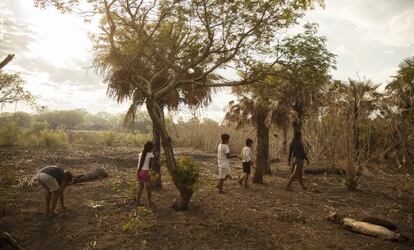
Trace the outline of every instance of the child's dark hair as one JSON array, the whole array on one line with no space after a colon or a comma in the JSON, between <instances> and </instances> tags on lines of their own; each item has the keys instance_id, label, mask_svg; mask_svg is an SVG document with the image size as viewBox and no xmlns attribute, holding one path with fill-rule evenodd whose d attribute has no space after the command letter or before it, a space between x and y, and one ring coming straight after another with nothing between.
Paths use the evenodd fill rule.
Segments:
<instances>
[{"instance_id":1,"label":"child's dark hair","mask_svg":"<svg viewBox=\"0 0 414 250\"><path fill-rule=\"evenodd\" d=\"M149 141L148 141L144 144L144 148L142 152L139 164L139 168L143 168L141 167L143 166L147 153L153 150L154 146L153 142Z\"/></svg>"},{"instance_id":2,"label":"child's dark hair","mask_svg":"<svg viewBox=\"0 0 414 250\"><path fill-rule=\"evenodd\" d=\"M66 182L69 183L73 182L74 178L74 177L69 171L65 171L66 178Z\"/></svg>"},{"instance_id":3,"label":"child's dark hair","mask_svg":"<svg viewBox=\"0 0 414 250\"><path fill-rule=\"evenodd\" d=\"M227 141L230 139L230 135L228 134L222 134L221 136L221 140L222 142Z\"/></svg>"},{"instance_id":4,"label":"child's dark hair","mask_svg":"<svg viewBox=\"0 0 414 250\"><path fill-rule=\"evenodd\" d=\"M246 143L245 141L246 146L250 146L253 142L253 140L252 140L250 138L246 139Z\"/></svg>"}]
</instances>

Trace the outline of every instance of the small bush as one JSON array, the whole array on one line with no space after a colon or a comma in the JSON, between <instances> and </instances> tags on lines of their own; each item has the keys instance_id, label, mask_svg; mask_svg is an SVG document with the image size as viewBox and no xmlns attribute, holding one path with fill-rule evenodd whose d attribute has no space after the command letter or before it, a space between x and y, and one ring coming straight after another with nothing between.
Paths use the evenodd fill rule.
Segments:
<instances>
[{"instance_id":1,"label":"small bush","mask_svg":"<svg viewBox=\"0 0 414 250\"><path fill-rule=\"evenodd\" d=\"M177 168L178 174L180 179L183 183L189 190L196 191L198 185L199 171L198 167L193 160L193 159L187 156L182 156L184 157L179 157L177 160Z\"/></svg>"},{"instance_id":2,"label":"small bush","mask_svg":"<svg viewBox=\"0 0 414 250\"><path fill-rule=\"evenodd\" d=\"M16 145L18 142L21 132L20 128L18 127L16 123L12 122L8 122L4 124L4 125L0 130L0 146L9 146Z\"/></svg>"},{"instance_id":3,"label":"small bush","mask_svg":"<svg viewBox=\"0 0 414 250\"><path fill-rule=\"evenodd\" d=\"M43 146L51 148L52 147L58 147L67 144L68 138L68 137L65 132L61 131L44 130L40 132L39 141L39 146Z\"/></svg>"},{"instance_id":4,"label":"small bush","mask_svg":"<svg viewBox=\"0 0 414 250\"><path fill-rule=\"evenodd\" d=\"M110 146L114 145L115 139L116 141L116 136L114 132L110 131L112 132L109 132L105 133L103 137L103 141L105 145Z\"/></svg>"},{"instance_id":5,"label":"small bush","mask_svg":"<svg viewBox=\"0 0 414 250\"><path fill-rule=\"evenodd\" d=\"M144 145L147 141L152 140L152 136L151 138L150 134L140 134L138 133L134 135L133 139L133 143L135 146L139 146L140 147Z\"/></svg>"},{"instance_id":6,"label":"small bush","mask_svg":"<svg viewBox=\"0 0 414 250\"><path fill-rule=\"evenodd\" d=\"M42 145L41 139L39 137L41 136L31 135L27 135L25 140L22 143L23 146L36 147L41 147Z\"/></svg>"},{"instance_id":7,"label":"small bush","mask_svg":"<svg viewBox=\"0 0 414 250\"><path fill-rule=\"evenodd\" d=\"M123 223L122 230L123 232L127 232L129 231L136 230L138 227L139 229L140 221L135 218L133 218L131 219L124 224Z\"/></svg>"},{"instance_id":8,"label":"small bush","mask_svg":"<svg viewBox=\"0 0 414 250\"><path fill-rule=\"evenodd\" d=\"M48 123L45 121L33 121L31 124L29 132L30 134L34 134L39 135L41 131L48 129L49 127Z\"/></svg>"},{"instance_id":9,"label":"small bush","mask_svg":"<svg viewBox=\"0 0 414 250\"><path fill-rule=\"evenodd\" d=\"M158 179L159 181L160 175L160 174L153 170L150 171L150 175L149 177L150 183L153 183L157 181Z\"/></svg>"},{"instance_id":10,"label":"small bush","mask_svg":"<svg viewBox=\"0 0 414 250\"><path fill-rule=\"evenodd\" d=\"M131 231L140 230L144 230L150 228L154 226L154 221L153 214L152 210L148 209L144 207L137 207L136 212L136 217L134 217L129 220L124 224L122 226L122 231L126 232Z\"/></svg>"}]
</instances>

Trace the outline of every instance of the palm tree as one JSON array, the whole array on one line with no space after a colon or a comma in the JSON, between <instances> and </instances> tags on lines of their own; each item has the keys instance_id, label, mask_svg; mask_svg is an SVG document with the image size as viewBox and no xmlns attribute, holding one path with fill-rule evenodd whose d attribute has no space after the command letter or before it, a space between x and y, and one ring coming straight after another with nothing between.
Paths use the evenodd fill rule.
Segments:
<instances>
[{"instance_id":1,"label":"palm tree","mask_svg":"<svg viewBox=\"0 0 414 250\"><path fill-rule=\"evenodd\" d=\"M358 81L349 79L349 84L341 84L339 90L340 91L342 98L338 101L343 110L344 115L346 120L350 120L352 123L354 152L359 152L360 146L360 125L362 121L368 119L369 117L375 109L378 109L378 101L380 97L380 93L376 91L379 85L374 85L370 80L362 81Z\"/></svg>"},{"instance_id":2,"label":"palm tree","mask_svg":"<svg viewBox=\"0 0 414 250\"><path fill-rule=\"evenodd\" d=\"M124 119L125 125L134 121L139 108L143 105L146 99L142 94L139 88L133 85L131 79L134 78L134 72L128 71L121 67L106 72L104 80L108 83L108 89L107 91L109 96L115 98L119 103L130 99L131 103ZM182 105L195 109L207 106L211 101L211 95L220 88L210 88L201 86L187 85L183 85L178 88L172 90L159 101L158 114L164 120L164 108L175 111ZM161 188L160 152L161 146L161 140L159 132L153 124L154 158L155 158L154 169L157 175L156 180L151 184L156 188ZM109 63L114 61L113 55L109 53L99 50L94 60L95 67L99 70L103 70ZM159 77L157 81L154 81L153 89L157 89L168 83L168 74ZM136 68L143 67L141 59L136 57L131 59L131 65ZM204 80L207 84L213 79L215 80L219 78L214 73ZM195 70L189 74L188 77L194 77L194 75L203 73L199 70ZM153 72L159 72L162 65L154 64ZM147 74L150 75L155 74L148 69Z\"/></svg>"},{"instance_id":3,"label":"palm tree","mask_svg":"<svg viewBox=\"0 0 414 250\"><path fill-rule=\"evenodd\" d=\"M405 59L399 64L399 69L391 82L387 85L386 89L388 94L399 109L404 118L410 119L414 122L414 105L414 56Z\"/></svg>"},{"instance_id":4,"label":"palm tree","mask_svg":"<svg viewBox=\"0 0 414 250\"><path fill-rule=\"evenodd\" d=\"M237 102L233 101L230 102L224 120L224 125L235 125L236 128L240 128L246 125L252 125L256 131L256 139L257 143L256 148L256 167L253 179L253 183L263 183L263 174L271 174L269 162L269 133L271 125L274 124L287 129L285 117L285 110L274 103L272 99L273 97L271 90L272 82L266 81L253 84L249 86L244 86L233 88L233 92L238 98Z\"/></svg>"}]
</instances>

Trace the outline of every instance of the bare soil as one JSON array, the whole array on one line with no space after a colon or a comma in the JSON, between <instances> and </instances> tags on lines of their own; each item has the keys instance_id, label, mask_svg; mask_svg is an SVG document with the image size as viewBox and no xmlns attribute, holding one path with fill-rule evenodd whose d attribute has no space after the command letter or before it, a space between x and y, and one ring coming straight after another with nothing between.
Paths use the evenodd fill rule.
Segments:
<instances>
[{"instance_id":1,"label":"bare soil","mask_svg":"<svg viewBox=\"0 0 414 250\"><path fill-rule=\"evenodd\" d=\"M102 147L79 145L73 145L63 149L0 148L0 206L5 212L0 218L0 230L13 234L20 244L27 249L414 249L414 191L411 185L414 178L401 175L389 174L379 167L372 167L364 172L358 192L351 192L346 189L340 176L330 175L306 176L305 182L309 189L303 192L296 182L291 193L284 190L289 173L285 162L274 163L271 168L274 175L265 177L266 184L251 184L249 189L241 188L236 179L225 183L226 195L217 194L217 171L215 155L186 148L176 149L177 155L190 155L200 164L201 179L198 191L194 194L189 211L177 212L170 207L178 194L165 169L163 169L163 189L153 193L155 206L149 206L143 196L146 206L137 209L132 198L135 182L135 169L137 162L138 149L122 147ZM63 211L58 207L59 216L51 217L44 216L44 192L39 185L27 186L26 181L45 165L51 165L58 156L62 158L60 165L76 174L81 174L95 168L104 168L110 176L106 179L69 186L65 193L67 210ZM331 209L357 219L366 216L374 216L394 221L402 233L412 240L404 243L394 242L350 232L326 220ZM233 161L233 176L241 175L240 162Z\"/></svg>"}]
</instances>

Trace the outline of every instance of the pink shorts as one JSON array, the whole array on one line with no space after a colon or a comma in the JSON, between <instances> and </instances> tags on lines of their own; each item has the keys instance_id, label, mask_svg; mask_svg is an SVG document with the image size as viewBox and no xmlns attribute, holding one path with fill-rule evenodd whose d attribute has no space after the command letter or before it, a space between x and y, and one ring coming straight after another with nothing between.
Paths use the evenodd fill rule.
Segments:
<instances>
[{"instance_id":1,"label":"pink shorts","mask_svg":"<svg viewBox=\"0 0 414 250\"><path fill-rule=\"evenodd\" d=\"M149 179L149 172L151 171L147 170L140 170L137 174L137 178L139 182L147 183Z\"/></svg>"}]
</instances>

